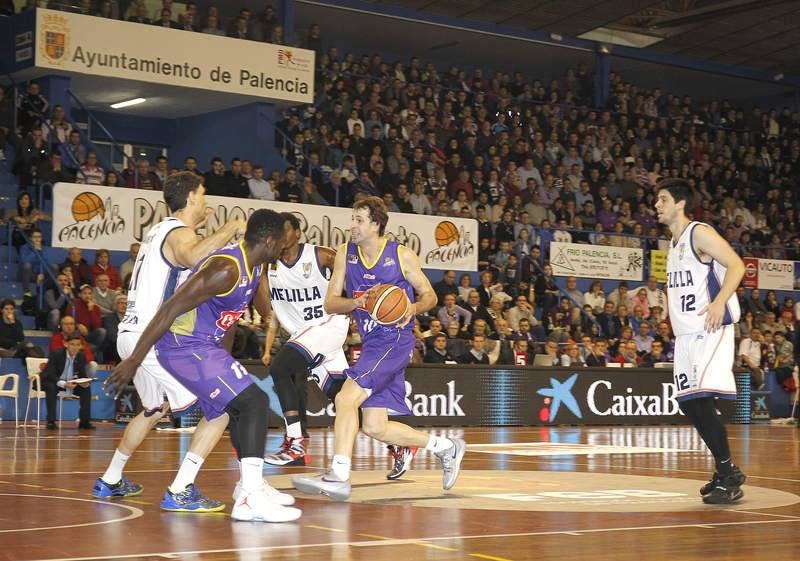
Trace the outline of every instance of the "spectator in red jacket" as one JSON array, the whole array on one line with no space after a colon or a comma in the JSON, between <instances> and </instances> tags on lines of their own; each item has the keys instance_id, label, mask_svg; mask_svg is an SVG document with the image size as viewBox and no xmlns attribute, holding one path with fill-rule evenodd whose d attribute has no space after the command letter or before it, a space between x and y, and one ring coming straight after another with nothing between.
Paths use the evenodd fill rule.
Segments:
<instances>
[{"instance_id":1,"label":"spectator in red jacket","mask_svg":"<svg viewBox=\"0 0 800 561\"><path fill-rule=\"evenodd\" d=\"M69 336L75 333L77 329L75 319L70 316L61 317L60 330L55 332L50 340L49 347L49 354L51 355L56 351L65 347L65 343ZM87 361L91 362L95 360L94 354L85 338L81 337L82 347Z\"/></svg>"},{"instance_id":2,"label":"spectator in red jacket","mask_svg":"<svg viewBox=\"0 0 800 561\"><path fill-rule=\"evenodd\" d=\"M106 331L102 323L101 308L95 303L92 286L86 283L80 287L79 298L74 301L67 313L75 318L77 328L81 336L85 338L95 354L101 349L106 337Z\"/></svg>"},{"instance_id":3,"label":"spectator in red jacket","mask_svg":"<svg viewBox=\"0 0 800 561\"><path fill-rule=\"evenodd\" d=\"M92 284L93 278L91 269L86 260L82 258L80 248L74 247L69 249L67 258L61 266L61 269L68 267L72 270L72 276L73 286L80 286L84 284Z\"/></svg>"},{"instance_id":4,"label":"spectator in red jacket","mask_svg":"<svg viewBox=\"0 0 800 561\"><path fill-rule=\"evenodd\" d=\"M114 265L110 263L110 252L106 249L101 249L97 251L95 259L95 265L91 268L92 280L93 278L92 284L96 286L98 275L104 274L108 276L109 282L108 288L114 291L118 291L121 287L119 273Z\"/></svg>"}]
</instances>

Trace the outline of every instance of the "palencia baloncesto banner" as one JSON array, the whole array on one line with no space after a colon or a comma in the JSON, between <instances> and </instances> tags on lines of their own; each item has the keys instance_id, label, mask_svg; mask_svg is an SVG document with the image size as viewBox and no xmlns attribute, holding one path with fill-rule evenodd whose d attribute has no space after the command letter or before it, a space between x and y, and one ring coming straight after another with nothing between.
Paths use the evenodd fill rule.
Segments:
<instances>
[{"instance_id":1,"label":"palencia baloncesto banner","mask_svg":"<svg viewBox=\"0 0 800 561\"><path fill-rule=\"evenodd\" d=\"M148 229L169 214L161 192L127 188L61 183L57 183L54 189L53 233L52 246L57 247L76 247L93 249L128 250L131 243L142 240ZM432 269L477 270L477 221L472 219L446 218L391 212L386 231L388 236L404 244L418 254L422 267ZM246 219L256 209L265 208L295 213L300 220L305 242L336 248L348 241L352 210L345 208L209 196L206 203L213 211L200 234L212 233L228 221L237 218Z\"/></svg>"},{"instance_id":2,"label":"palencia baloncesto banner","mask_svg":"<svg viewBox=\"0 0 800 561\"><path fill-rule=\"evenodd\" d=\"M314 103L314 51L185 31L42 9L38 9L36 20L36 37L35 66L65 71L224 92L303 103Z\"/></svg>"}]
</instances>

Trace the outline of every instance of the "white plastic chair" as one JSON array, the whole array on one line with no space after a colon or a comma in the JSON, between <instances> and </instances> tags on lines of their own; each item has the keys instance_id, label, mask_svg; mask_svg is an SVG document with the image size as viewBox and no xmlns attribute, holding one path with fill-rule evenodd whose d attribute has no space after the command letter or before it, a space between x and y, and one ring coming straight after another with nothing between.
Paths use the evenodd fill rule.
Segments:
<instances>
[{"instance_id":1,"label":"white plastic chair","mask_svg":"<svg viewBox=\"0 0 800 561\"><path fill-rule=\"evenodd\" d=\"M14 402L14 409L15 427L19 427L18 416L18 403L19 381L19 375L12 373L10 374L0 375L0 398L4 397L13 398ZM10 389L5 389L8 380L11 380L11 385Z\"/></svg>"},{"instance_id":2,"label":"white plastic chair","mask_svg":"<svg viewBox=\"0 0 800 561\"><path fill-rule=\"evenodd\" d=\"M29 426L27 425L31 402L32 400L36 400L36 417L35 415L36 424L31 426L38 427L41 421L40 416L41 400L46 398L46 394L41 388L41 379L39 374L28 373L28 395L24 420L24 426Z\"/></svg>"},{"instance_id":3,"label":"white plastic chair","mask_svg":"<svg viewBox=\"0 0 800 561\"><path fill-rule=\"evenodd\" d=\"M45 391L41 388L41 373L44 368L44 364L48 362L48 358L34 358L28 357L26 360L26 367L28 372L29 382L29 392L28 403L26 407L25 421L27 421L31 399L37 399L37 427L40 422L40 399L44 399L46 395ZM59 409L58 411L59 423L61 423L63 416L63 404L64 400L75 400L79 397L65 391L59 391L57 397L59 401Z\"/></svg>"},{"instance_id":4,"label":"white plastic chair","mask_svg":"<svg viewBox=\"0 0 800 561\"><path fill-rule=\"evenodd\" d=\"M47 362L47 358L33 358L29 357L25 359L26 361L26 366L28 377L28 396L25 414L24 423L27 423L31 404L31 400L36 399L36 426L38 426L41 420L40 417L41 399L45 399L46 395L41 385L41 372L44 366Z\"/></svg>"}]
</instances>

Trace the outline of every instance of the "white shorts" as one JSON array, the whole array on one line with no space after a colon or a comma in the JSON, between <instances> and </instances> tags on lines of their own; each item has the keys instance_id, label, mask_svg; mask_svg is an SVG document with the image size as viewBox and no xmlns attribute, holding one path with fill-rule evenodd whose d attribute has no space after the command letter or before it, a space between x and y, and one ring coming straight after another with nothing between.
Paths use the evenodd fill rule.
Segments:
<instances>
[{"instance_id":1,"label":"white shorts","mask_svg":"<svg viewBox=\"0 0 800 561\"><path fill-rule=\"evenodd\" d=\"M735 346L733 325L726 325L712 333L704 332L677 336L675 343L674 364L674 379L676 386L676 397L677 401L709 396L730 399L736 399L736 387L733 369Z\"/></svg>"},{"instance_id":2,"label":"white shorts","mask_svg":"<svg viewBox=\"0 0 800 561\"><path fill-rule=\"evenodd\" d=\"M332 378L343 377L344 370L349 367L343 348L349 329L349 318L345 315L337 314L330 316L322 323L304 328L295 333L287 342L299 350L306 358L309 364L314 365L311 371L311 376L322 390L325 391Z\"/></svg>"},{"instance_id":3,"label":"white shorts","mask_svg":"<svg viewBox=\"0 0 800 561\"><path fill-rule=\"evenodd\" d=\"M133 381L135 387L146 412L152 412L161 409L165 395L173 414L179 413L189 408L197 402L197 398L165 370L157 360L155 350L151 349L139 367ZM120 332L117 339L117 350L120 357L124 359L130 356L140 336L139 332Z\"/></svg>"}]
</instances>

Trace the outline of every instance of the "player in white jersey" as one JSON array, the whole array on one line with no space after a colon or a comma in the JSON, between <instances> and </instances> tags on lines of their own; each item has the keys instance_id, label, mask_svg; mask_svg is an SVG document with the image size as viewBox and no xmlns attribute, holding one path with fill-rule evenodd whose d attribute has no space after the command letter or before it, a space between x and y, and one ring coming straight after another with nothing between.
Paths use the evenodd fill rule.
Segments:
<instances>
[{"instance_id":1,"label":"player in white jersey","mask_svg":"<svg viewBox=\"0 0 800 561\"><path fill-rule=\"evenodd\" d=\"M336 254L333 249L299 243L302 232L299 220L293 213L281 213L286 219L286 246L280 260L267 273L272 313L262 360L270 369L286 424L286 436L279 451L267 457L266 462L273 465L309 465L311 458L307 451L306 380L310 376L330 400L334 399L345 379L343 372L349 366L343 348L349 329L349 317L344 314L327 314L323 307ZM394 466L387 478L398 479L408 470L415 451L409 448L389 446L394 460ZM272 360L270 353L279 325L291 334L290 338Z\"/></svg>"},{"instance_id":2,"label":"player in white jersey","mask_svg":"<svg viewBox=\"0 0 800 561\"><path fill-rule=\"evenodd\" d=\"M716 470L710 482L701 488L704 503L712 504L730 504L739 500L744 495L740 488L747 478L732 462L726 430L716 412L715 398L736 399L736 387L732 371L735 350L734 324L739 321L740 310L735 292L744 274L744 264L728 243L709 225L692 221L686 216L686 205L691 193L688 185L683 179L667 179L659 182L656 208L659 222L669 227L673 237L667 259L667 298L673 331L676 335L674 365L676 397L684 414L689 418L713 455L716 463Z\"/></svg>"},{"instance_id":3,"label":"player in white jersey","mask_svg":"<svg viewBox=\"0 0 800 561\"><path fill-rule=\"evenodd\" d=\"M163 186L164 200L172 215L150 228L140 248L131 276L126 314L120 325L117 343L119 355L123 360L130 355L144 329L160 307L172 294L191 268L210 252L223 246L236 235L244 232L247 224L242 220L231 221L205 239L199 240L194 231L206 221L205 188L200 177L189 171L170 175ZM142 486L123 477L122 471L128 459L170 407L173 413L184 412L196 403L196 398L160 366L152 349L137 371L134 382L144 410L129 423L106 471L96 482L92 492L94 497L111 498L135 496L142 492ZM194 480L205 458L222 435L227 425L226 419L207 422L202 418L196 429L190 447L173 482L166 491L162 505L166 510L190 512L211 512L224 509L223 503L204 497L194 485Z\"/></svg>"}]
</instances>

